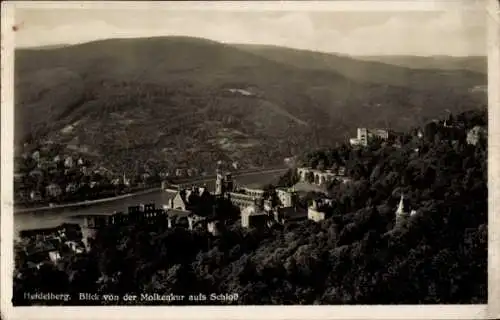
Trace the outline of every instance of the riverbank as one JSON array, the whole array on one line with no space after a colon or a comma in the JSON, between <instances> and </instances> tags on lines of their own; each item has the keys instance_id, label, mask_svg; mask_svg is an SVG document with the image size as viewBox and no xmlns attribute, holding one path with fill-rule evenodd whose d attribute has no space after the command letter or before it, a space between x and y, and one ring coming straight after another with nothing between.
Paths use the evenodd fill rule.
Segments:
<instances>
[{"instance_id":1,"label":"riverbank","mask_svg":"<svg viewBox=\"0 0 500 320\"><path fill-rule=\"evenodd\" d=\"M148 189L122 195L100 199L81 201L73 203L62 204L58 205L48 206L29 208L14 208L14 214L31 213L37 212L50 211L59 209L76 208L83 207L115 201L137 196L154 192L160 191L163 189L160 187L156 187L154 188L148 188ZM257 171L247 171L238 173L233 177L242 177L261 174L270 173L281 172L281 171L285 172L288 168L269 168L269 169ZM188 180L181 182L179 181L176 185L196 184L201 183L212 181L215 177L209 177L198 178L190 181Z\"/></svg>"},{"instance_id":2,"label":"riverbank","mask_svg":"<svg viewBox=\"0 0 500 320\"><path fill-rule=\"evenodd\" d=\"M111 197L93 200L88 200L72 203L57 205L40 207L30 208L14 209L15 214L19 213L36 212L43 211L60 209L76 207L83 207L102 203L114 201L136 196L153 192L162 190L160 186L155 188L152 188L132 193Z\"/></svg>"}]
</instances>

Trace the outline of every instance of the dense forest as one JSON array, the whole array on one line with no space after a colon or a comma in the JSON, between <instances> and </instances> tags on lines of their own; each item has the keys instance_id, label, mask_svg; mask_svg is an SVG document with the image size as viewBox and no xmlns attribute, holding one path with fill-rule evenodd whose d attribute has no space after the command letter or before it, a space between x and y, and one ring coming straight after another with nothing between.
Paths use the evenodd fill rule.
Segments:
<instances>
[{"instance_id":1,"label":"dense forest","mask_svg":"<svg viewBox=\"0 0 500 320\"><path fill-rule=\"evenodd\" d=\"M423 137L417 138L418 127L411 129L401 137L398 147L375 141L365 148L352 148L346 145L310 153L303 160L305 165L330 167L342 164L353 179L351 183L330 185L328 191L335 204L328 210L328 218L319 223L306 221L268 229L241 229L236 221L217 238L200 231L191 232L183 229L167 229L159 224L144 226L133 225L126 228L109 227L98 233L90 251L84 254L66 256L58 266L46 266L40 269L28 269L20 249L16 257L16 275L14 281L14 304L27 304L22 295L25 290L44 292L70 292L75 296L80 292L185 294L237 293L237 301L188 301L172 303L214 304L219 303L254 304L398 304L486 303L487 299L487 139L483 135L476 145L467 144L463 134L454 134L440 122L431 122L421 129ZM466 132L476 125L487 126L487 111L475 111L457 114L452 120L463 125L457 132ZM399 224L395 225L395 210L402 193L416 213ZM291 171L281 179L280 185L293 184L295 177ZM112 303L100 300L93 303L99 304Z\"/></svg>"}]
</instances>

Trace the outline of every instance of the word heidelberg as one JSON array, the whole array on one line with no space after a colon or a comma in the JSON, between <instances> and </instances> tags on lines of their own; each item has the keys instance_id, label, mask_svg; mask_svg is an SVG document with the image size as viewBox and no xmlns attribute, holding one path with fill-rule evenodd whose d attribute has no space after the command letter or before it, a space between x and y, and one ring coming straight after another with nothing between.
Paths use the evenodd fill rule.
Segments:
<instances>
[{"instance_id":1,"label":"word heidelberg","mask_svg":"<svg viewBox=\"0 0 500 320\"><path fill-rule=\"evenodd\" d=\"M84 301L94 301L117 302L121 301L134 302L195 302L205 302L210 301L222 303L232 303L237 301L239 297L237 293L230 294L228 293L224 293L220 294L212 293L208 295L201 293L188 295L168 294L162 294L154 293L148 294L144 293L139 295L133 294L129 294L119 295L115 294L79 293L79 300Z\"/></svg>"}]
</instances>

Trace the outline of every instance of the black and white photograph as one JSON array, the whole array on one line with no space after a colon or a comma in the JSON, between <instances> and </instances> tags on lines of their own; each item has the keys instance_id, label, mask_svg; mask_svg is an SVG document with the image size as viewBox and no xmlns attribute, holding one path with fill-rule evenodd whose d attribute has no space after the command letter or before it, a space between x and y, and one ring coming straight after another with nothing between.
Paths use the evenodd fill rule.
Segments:
<instances>
[{"instance_id":1,"label":"black and white photograph","mask_svg":"<svg viewBox=\"0 0 500 320\"><path fill-rule=\"evenodd\" d=\"M2 180L11 177L7 201L2 184L2 209L8 200L12 217L2 210L2 230L12 229L8 253L12 294L8 302L14 307L61 306L205 306L488 305L488 176L488 118L488 21L492 18L485 1L442 1L406 1L409 9L403 6L373 9L319 9L307 2L215 3L130 2L106 5L53 2L12 4L8 32L13 40L11 116L11 154L2 153ZM11 161L9 175L4 175L5 161ZM2 146L6 137L2 118Z\"/></svg>"}]
</instances>

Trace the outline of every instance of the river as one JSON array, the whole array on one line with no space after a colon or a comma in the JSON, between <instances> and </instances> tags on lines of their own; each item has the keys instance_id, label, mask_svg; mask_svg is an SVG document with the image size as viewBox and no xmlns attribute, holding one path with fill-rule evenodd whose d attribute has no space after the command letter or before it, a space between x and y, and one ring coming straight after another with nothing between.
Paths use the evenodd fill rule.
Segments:
<instances>
[{"instance_id":1,"label":"river","mask_svg":"<svg viewBox=\"0 0 500 320\"><path fill-rule=\"evenodd\" d=\"M126 212L129 205L130 206L149 203L155 203L157 207L161 207L175 194L159 190L146 193L142 193L121 199L98 203L83 207L75 207L57 208L49 210L21 212L14 212L14 226L15 234L22 230L55 227L63 223L78 223L81 215L90 214L111 214L116 211ZM251 187L257 184L261 184L276 183L279 177L286 172L286 169L274 169L263 172L249 173L234 176L234 180L238 185ZM210 191L213 191L215 186L215 180L198 180L195 184L205 184Z\"/></svg>"}]
</instances>

